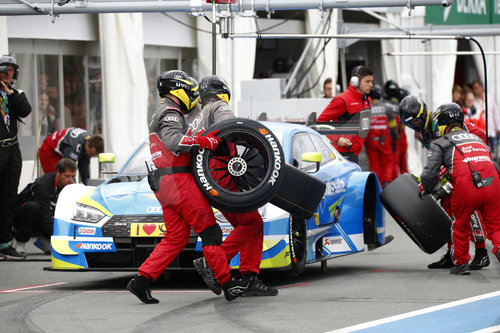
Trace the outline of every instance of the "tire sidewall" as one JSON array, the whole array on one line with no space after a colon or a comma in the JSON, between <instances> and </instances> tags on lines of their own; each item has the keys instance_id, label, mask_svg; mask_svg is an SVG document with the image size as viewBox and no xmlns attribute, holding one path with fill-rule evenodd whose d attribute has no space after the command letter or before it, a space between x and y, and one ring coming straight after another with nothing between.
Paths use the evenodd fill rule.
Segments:
<instances>
[{"instance_id":1,"label":"tire sidewall","mask_svg":"<svg viewBox=\"0 0 500 333\"><path fill-rule=\"evenodd\" d=\"M204 133L208 133L218 130L217 137L222 138L238 133L243 133L250 136L264 147L262 154L266 154L270 168L266 169L266 174L260 183L252 189L248 191L236 193L227 190L221 187L212 177L209 171L209 165L210 159L213 155L211 151L204 149L193 152L191 162L192 174L199 189L207 199L211 205L218 209L229 212L238 213L251 211L266 204L272 197L279 187L285 176L285 161L282 147L277 138L267 127L259 122L250 119L242 118L231 118L217 123L210 126Z\"/></svg>"}]
</instances>

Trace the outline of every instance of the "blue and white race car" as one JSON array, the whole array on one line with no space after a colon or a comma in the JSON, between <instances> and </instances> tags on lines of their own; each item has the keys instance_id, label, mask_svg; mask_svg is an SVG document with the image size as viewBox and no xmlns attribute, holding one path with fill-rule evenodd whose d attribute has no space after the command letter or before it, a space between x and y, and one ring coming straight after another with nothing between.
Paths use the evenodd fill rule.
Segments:
<instances>
[{"instance_id":1,"label":"blue and white race car","mask_svg":"<svg viewBox=\"0 0 500 333\"><path fill-rule=\"evenodd\" d=\"M374 173L361 171L359 166L343 158L323 135L304 125L273 122L262 122L280 141L286 163L292 165L324 182L326 190L312 217L306 220L296 216L270 203L258 208L264 220L264 239L261 269L287 270L293 275L301 274L306 264L330 259L335 257L364 251L367 244L369 250L386 244L384 210L379 198L381 187ZM52 261L51 270L136 270L148 256L165 232L161 207L149 187L145 161L151 161L148 142L144 141L136 150L113 178L96 187L78 184L67 186L60 194L55 213L53 235L51 239L52 251ZM189 243L167 269L192 268L192 260L202 256L201 239L192 231ZM232 227L216 209L215 215L225 237L232 231ZM237 268L239 264L239 254L230 261L230 267Z\"/></svg>"}]
</instances>

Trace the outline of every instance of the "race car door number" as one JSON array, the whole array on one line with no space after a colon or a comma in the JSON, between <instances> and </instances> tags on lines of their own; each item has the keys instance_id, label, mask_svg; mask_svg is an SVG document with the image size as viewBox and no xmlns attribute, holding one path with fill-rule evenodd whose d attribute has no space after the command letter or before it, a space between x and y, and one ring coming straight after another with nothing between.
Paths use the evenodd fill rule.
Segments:
<instances>
[{"instance_id":1,"label":"race car door number","mask_svg":"<svg viewBox=\"0 0 500 333\"><path fill-rule=\"evenodd\" d=\"M130 229L130 237L163 237L166 232L164 223L132 223Z\"/></svg>"}]
</instances>

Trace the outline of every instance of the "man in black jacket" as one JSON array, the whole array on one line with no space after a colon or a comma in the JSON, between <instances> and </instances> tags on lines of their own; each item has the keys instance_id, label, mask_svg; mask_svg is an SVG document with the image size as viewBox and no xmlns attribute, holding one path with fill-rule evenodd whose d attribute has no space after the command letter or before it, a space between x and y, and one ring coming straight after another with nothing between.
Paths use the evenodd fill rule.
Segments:
<instances>
[{"instance_id":1,"label":"man in black jacket","mask_svg":"<svg viewBox=\"0 0 500 333\"><path fill-rule=\"evenodd\" d=\"M22 165L22 158L17 136L18 129L17 126L20 119L29 115L31 111L31 106L22 90L17 89L12 86L14 80L18 75L19 66L14 57L6 55L0 57L0 112L1 116L0 125L0 211L3 215L0 219L0 260L5 259L15 259L24 258L8 244L12 239L12 230L16 200Z\"/></svg>"},{"instance_id":2,"label":"man in black jacket","mask_svg":"<svg viewBox=\"0 0 500 333\"><path fill-rule=\"evenodd\" d=\"M26 257L25 243L37 232L38 238L34 244L47 254L50 253L50 238L53 232L53 225L55 208L59 194L66 185L73 184L77 167L75 162L68 158L63 158L56 164L56 171L46 174L27 185L25 189L18 195L14 226L16 243L15 247L16 251Z\"/></svg>"}]
</instances>

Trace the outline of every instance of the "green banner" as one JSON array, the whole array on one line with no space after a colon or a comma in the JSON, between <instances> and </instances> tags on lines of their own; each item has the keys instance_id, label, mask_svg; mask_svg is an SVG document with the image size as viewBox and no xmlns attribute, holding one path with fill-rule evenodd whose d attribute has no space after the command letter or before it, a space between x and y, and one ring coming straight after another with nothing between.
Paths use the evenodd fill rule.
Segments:
<instances>
[{"instance_id":1,"label":"green banner","mask_svg":"<svg viewBox=\"0 0 500 333\"><path fill-rule=\"evenodd\" d=\"M450 7L445 8L437 6L430 6L426 7L426 24L447 25L496 24L500 24L500 0L455 0L454 4Z\"/></svg>"}]
</instances>

